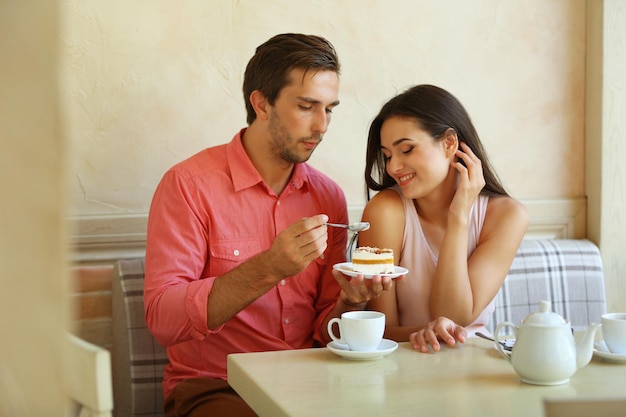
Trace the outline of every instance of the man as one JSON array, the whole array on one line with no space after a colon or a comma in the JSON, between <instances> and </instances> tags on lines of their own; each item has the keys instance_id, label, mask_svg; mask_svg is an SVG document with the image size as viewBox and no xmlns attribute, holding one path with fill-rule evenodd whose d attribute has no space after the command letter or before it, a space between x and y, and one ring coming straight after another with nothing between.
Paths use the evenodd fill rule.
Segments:
<instances>
[{"instance_id":1,"label":"man","mask_svg":"<svg viewBox=\"0 0 626 417\"><path fill-rule=\"evenodd\" d=\"M345 197L339 186L323 174L305 163L321 141L329 125L332 111L339 104L338 95L340 65L334 47L322 37L283 33L272 38L257 48L245 71L243 91L246 104L248 127L240 131L229 143L207 149L176 165L165 174L155 193L149 215L145 291L146 321L155 338L167 348L170 364L166 367L163 384L166 415L172 416L220 415L247 416L255 414L227 384L227 355L231 353L325 346L329 339L326 328L328 321L346 311L363 309L368 301L393 285L388 277L365 280L361 275L349 281L331 268L336 263L345 261L346 230L325 227L325 222L348 223Z\"/></svg>"}]
</instances>

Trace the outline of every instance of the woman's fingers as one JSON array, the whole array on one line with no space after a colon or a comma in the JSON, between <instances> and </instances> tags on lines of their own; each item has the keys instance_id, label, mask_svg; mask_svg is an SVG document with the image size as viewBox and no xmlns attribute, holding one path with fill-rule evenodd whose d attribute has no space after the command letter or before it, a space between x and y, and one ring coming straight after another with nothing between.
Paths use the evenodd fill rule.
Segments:
<instances>
[{"instance_id":1,"label":"woman's fingers","mask_svg":"<svg viewBox=\"0 0 626 417\"><path fill-rule=\"evenodd\" d=\"M428 323L423 329L411 334L409 338L414 349L426 353L429 351L429 345L435 353L441 349L440 340L451 346L455 345L457 341L464 344L467 334L466 329L447 318L440 317Z\"/></svg>"}]
</instances>

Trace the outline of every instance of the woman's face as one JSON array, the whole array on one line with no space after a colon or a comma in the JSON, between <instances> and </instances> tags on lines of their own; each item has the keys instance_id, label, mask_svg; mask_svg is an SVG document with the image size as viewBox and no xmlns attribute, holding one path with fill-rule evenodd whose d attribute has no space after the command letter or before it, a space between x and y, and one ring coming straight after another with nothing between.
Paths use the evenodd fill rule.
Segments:
<instances>
[{"instance_id":1,"label":"woman's face","mask_svg":"<svg viewBox=\"0 0 626 417\"><path fill-rule=\"evenodd\" d=\"M381 148L386 160L386 171L399 185L405 197L413 199L427 197L441 185L448 175L451 168L450 163L454 157L454 150L450 150L449 142L445 140L436 140L427 132L419 128L414 119L396 117L392 117L383 122L381 129Z\"/></svg>"}]
</instances>

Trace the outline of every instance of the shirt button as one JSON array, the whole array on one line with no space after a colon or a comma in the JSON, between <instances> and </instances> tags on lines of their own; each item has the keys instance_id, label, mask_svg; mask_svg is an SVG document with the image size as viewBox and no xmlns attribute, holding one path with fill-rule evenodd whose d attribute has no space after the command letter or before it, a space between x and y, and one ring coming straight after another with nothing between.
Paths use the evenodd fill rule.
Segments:
<instances>
[{"instance_id":1,"label":"shirt button","mask_svg":"<svg viewBox=\"0 0 626 417\"><path fill-rule=\"evenodd\" d=\"M285 319L285 324L289 324L289 319L287 319L289 318Z\"/></svg>"},{"instance_id":2,"label":"shirt button","mask_svg":"<svg viewBox=\"0 0 626 417\"><path fill-rule=\"evenodd\" d=\"M280 206L281 204L281 202L279 201L277 201L277 206Z\"/></svg>"},{"instance_id":3,"label":"shirt button","mask_svg":"<svg viewBox=\"0 0 626 417\"><path fill-rule=\"evenodd\" d=\"M281 285L284 286L286 285L286 280L282 279L280 282Z\"/></svg>"},{"instance_id":4,"label":"shirt button","mask_svg":"<svg viewBox=\"0 0 626 417\"><path fill-rule=\"evenodd\" d=\"M322 259L324 259L324 254L323 254L319 257Z\"/></svg>"},{"instance_id":5,"label":"shirt button","mask_svg":"<svg viewBox=\"0 0 626 417\"><path fill-rule=\"evenodd\" d=\"M240 253L239 250L235 249L233 252L234 256L239 256Z\"/></svg>"}]
</instances>

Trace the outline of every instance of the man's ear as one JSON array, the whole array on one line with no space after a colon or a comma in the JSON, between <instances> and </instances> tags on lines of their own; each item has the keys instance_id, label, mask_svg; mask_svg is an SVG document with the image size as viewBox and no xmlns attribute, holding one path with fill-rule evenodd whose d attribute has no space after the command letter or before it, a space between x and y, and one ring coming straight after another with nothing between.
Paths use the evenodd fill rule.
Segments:
<instances>
[{"instance_id":1,"label":"man's ear","mask_svg":"<svg viewBox=\"0 0 626 417\"><path fill-rule=\"evenodd\" d=\"M256 114L258 120L268 120L269 116L269 104L266 98L263 93L258 90L254 90L250 96L250 102Z\"/></svg>"}]
</instances>

